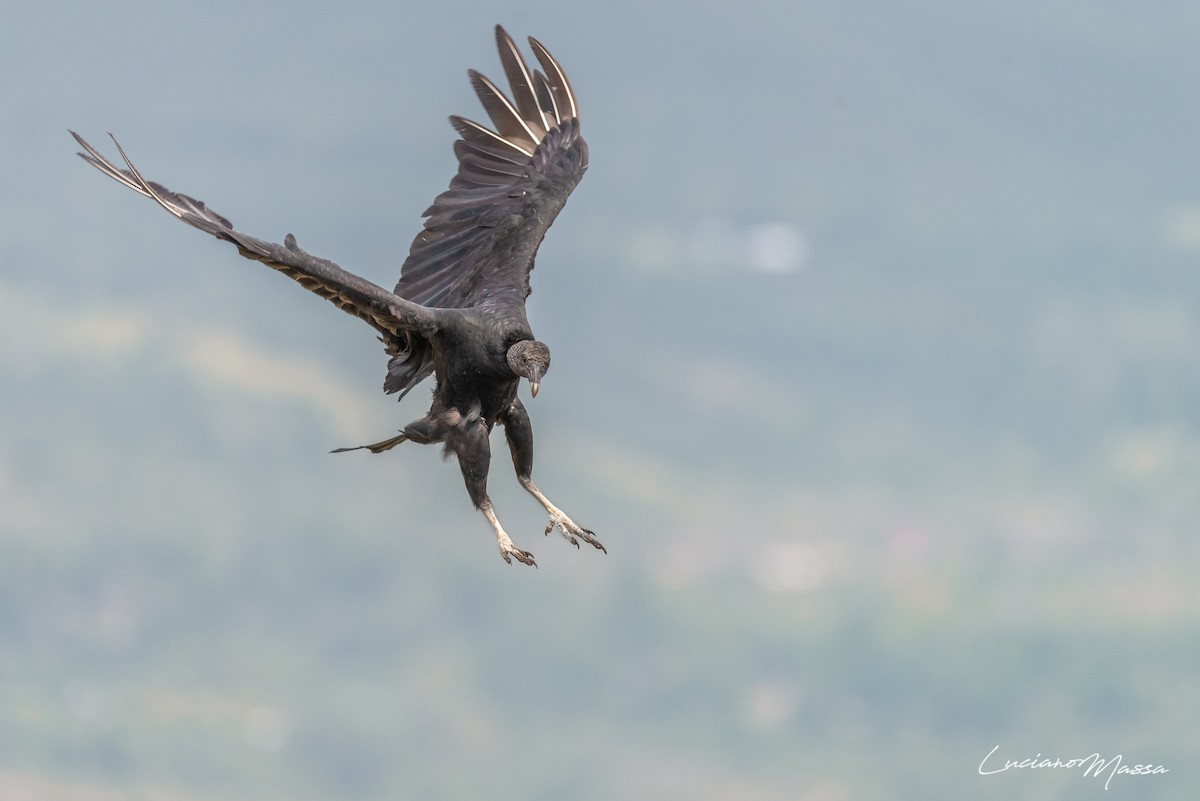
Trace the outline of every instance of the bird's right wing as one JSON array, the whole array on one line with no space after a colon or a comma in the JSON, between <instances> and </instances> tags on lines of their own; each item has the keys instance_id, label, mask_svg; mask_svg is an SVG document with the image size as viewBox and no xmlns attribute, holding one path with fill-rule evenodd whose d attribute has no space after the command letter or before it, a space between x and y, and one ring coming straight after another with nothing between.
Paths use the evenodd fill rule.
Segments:
<instances>
[{"instance_id":1,"label":"bird's right wing","mask_svg":"<svg viewBox=\"0 0 1200 801\"><path fill-rule=\"evenodd\" d=\"M178 219L213 236L235 244L243 257L259 261L286 275L314 293L331 301L344 311L359 317L377 330L389 353L394 357L403 353L411 340L431 335L437 328L437 312L403 298L347 271L330 261L313 256L300 248L291 234L287 235L282 245L261 240L235 230L229 220L211 210L201 201L169 190L158 183L146 180L130 161L119 144L113 140L127 168L119 168L109 161L79 135L72 131L72 135L84 150L78 155L102 172L127 187L153 200Z\"/></svg>"}]
</instances>

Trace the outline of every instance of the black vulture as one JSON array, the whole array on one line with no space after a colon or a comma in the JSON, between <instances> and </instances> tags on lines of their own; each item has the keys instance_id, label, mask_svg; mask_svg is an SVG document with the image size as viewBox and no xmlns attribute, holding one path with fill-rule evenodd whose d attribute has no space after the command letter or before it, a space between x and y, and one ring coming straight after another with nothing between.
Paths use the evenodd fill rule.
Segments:
<instances>
[{"instance_id":1,"label":"black vulture","mask_svg":"<svg viewBox=\"0 0 1200 801\"><path fill-rule=\"evenodd\" d=\"M501 62L511 88L511 100L487 78L473 69L467 74L496 130L458 116L449 117L460 138L453 142L459 171L426 212L423 230L415 236L393 293L301 249L290 233L281 245L246 235L198 200L145 179L113 137L125 168L114 165L72 130L83 159L113 179L150 198L183 222L236 245L241 256L263 262L376 329L389 357L384 389L402 397L431 373L436 381L430 412L387 440L359 447L378 454L404 441L444 444L445 453L456 455L471 499L493 527L503 559L535 566L532 554L516 547L498 520L487 492L491 431L497 423L503 425L519 482L550 515L545 534L555 529L578 548L580 540L605 551L592 532L580 526L547 499L532 480L533 438L529 416L518 395L519 380L525 378L534 397L550 365L549 347L535 339L524 311L535 254L546 232L586 170L589 150L581 135L575 96L559 64L535 38L528 39L541 69L531 71L511 37L498 25L495 31Z\"/></svg>"}]
</instances>

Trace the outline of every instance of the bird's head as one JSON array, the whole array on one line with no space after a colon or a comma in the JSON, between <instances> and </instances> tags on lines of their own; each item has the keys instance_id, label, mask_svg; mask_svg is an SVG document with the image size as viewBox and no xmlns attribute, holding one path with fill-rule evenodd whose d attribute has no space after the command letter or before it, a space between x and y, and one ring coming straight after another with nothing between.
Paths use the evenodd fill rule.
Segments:
<instances>
[{"instance_id":1,"label":"bird's head","mask_svg":"<svg viewBox=\"0 0 1200 801\"><path fill-rule=\"evenodd\" d=\"M514 374L529 381L531 394L536 397L538 391L539 383L549 368L550 362L550 352L548 346L537 340L522 340L511 346L507 352L507 361Z\"/></svg>"}]
</instances>

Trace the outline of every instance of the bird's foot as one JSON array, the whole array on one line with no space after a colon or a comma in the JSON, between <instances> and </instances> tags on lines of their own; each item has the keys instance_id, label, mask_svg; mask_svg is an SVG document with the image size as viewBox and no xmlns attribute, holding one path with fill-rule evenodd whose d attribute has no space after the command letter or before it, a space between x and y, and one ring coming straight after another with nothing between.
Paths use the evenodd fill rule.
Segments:
<instances>
[{"instance_id":1,"label":"bird's foot","mask_svg":"<svg viewBox=\"0 0 1200 801\"><path fill-rule=\"evenodd\" d=\"M565 539L578 548L580 539L607 554L606 549L596 537L593 532L578 525L547 498L537 487L527 474L519 478L522 485L543 507L549 515L549 521L545 530L547 537L556 527Z\"/></svg>"},{"instance_id":2,"label":"bird's foot","mask_svg":"<svg viewBox=\"0 0 1200 801\"><path fill-rule=\"evenodd\" d=\"M502 530L497 533L500 554L507 564L512 564L511 559L515 558L522 563L536 568L537 566L532 554L516 547L512 540Z\"/></svg>"},{"instance_id":3,"label":"bird's foot","mask_svg":"<svg viewBox=\"0 0 1200 801\"><path fill-rule=\"evenodd\" d=\"M503 528L495 514L490 499L485 498L479 508L491 525L496 536L501 557L510 565L513 557L523 564L537 567L533 557L529 552L517 548Z\"/></svg>"},{"instance_id":4,"label":"bird's foot","mask_svg":"<svg viewBox=\"0 0 1200 801\"><path fill-rule=\"evenodd\" d=\"M549 510L550 518L544 533L548 536L553 530L558 529L564 538L579 549L579 540L586 542L595 548L607 553L606 547L597 539L592 531L581 527L560 510L555 507Z\"/></svg>"}]
</instances>

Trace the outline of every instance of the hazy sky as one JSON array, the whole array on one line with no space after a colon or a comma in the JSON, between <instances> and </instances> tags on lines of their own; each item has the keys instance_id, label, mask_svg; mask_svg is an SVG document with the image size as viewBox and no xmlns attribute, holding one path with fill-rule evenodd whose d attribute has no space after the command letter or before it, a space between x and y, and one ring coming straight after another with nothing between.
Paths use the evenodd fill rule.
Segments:
<instances>
[{"instance_id":1,"label":"hazy sky","mask_svg":"<svg viewBox=\"0 0 1200 801\"><path fill-rule=\"evenodd\" d=\"M572 687L572 664L599 688L584 710L622 778L595 782L598 797L868 797L841 767L826 767L810 796L788 792L810 767L753 739L759 734L850 756L886 725L858 699L831 730L814 728L810 701L836 692L806 650L865 608L887 643L925 642L948 654L976 621L1011 621L1013 667L1001 684L985 640L951 668L914 659L913 676L941 676L963 692L929 697L930 723L900 722L946 751L1017 729L1020 749L1131 747L1109 706L1070 694L1099 655L1126 652L1071 640L1045 704L1021 705L1044 655L1021 637L1066 638L1099 607L1170 655L1196 623L1194 585L1200 332L1200 161L1197 156L1200 7L1191 2L927 2L291 3L10 3L0 16L0 137L0 398L0 561L44 570L13 591L19 679L89 689L94 665L117 653L145 681L181 695L195 654L246 654L206 689L242 728L233 740L295 761L259 768L262 797L285 797L306 755L286 735L325 722L304 688L330 686L352 732L375 714L340 671L358 671L392 703L473 709L455 736L512 727L554 741L566 766L588 765L588 752L546 728L571 694L509 706L469 667L504 660L507 639L546 634L549 682ZM496 557L486 525L468 505L456 468L417 448L376 460L327 456L328 449L383 437L424 411L421 389L399 408L379 391L385 360L370 330L158 210L79 161L69 127L112 155L112 131L147 177L204 200L248 233L277 241L291 231L305 248L390 288L424 210L453 174L451 113L482 119L465 70L501 75L491 35L497 21L519 39L533 33L564 65L579 96L592 167L540 251L529 314L556 360L534 406L539 485L611 547L607 560L541 537L541 511L515 486L502 453L493 464L493 494L513 538L539 556L541 584L520 584ZM294 583L312 630L254 638L180 612L155 630L154 603L239 611ZM45 689L28 718L0 732L28 745L29 775L55 774L57 714L72 722L72 692ZM402 628L420 647L307 660L309 634L346 632L341 606L364 615L362 641ZM1196 688L1181 672L1131 663L1156 680L1108 688L1166 721L1186 707L1143 687ZM244 676L273 657L296 667L293 707ZM166 737L162 764L131 734L130 759L168 786L192 786L167 764L186 749ZM985 696L1028 717L980 714L960 730L942 727L959 706ZM829 635L829 665L897 656ZM378 761L383 765L424 736L388 719ZM1055 708L1070 705L1049 746L1032 736L1038 709ZM725 665L706 649L738 637L761 660ZM1030 797L1046 784L986 785L958 797ZM573 658L586 650L635 655L624 674ZM1179 739L1141 719L1137 746L1163 750ZM886 739L893 780L919 757ZM699 732L673 751L636 732ZM469 628L475 608L494 612L492 640ZM574 614L596 625L593 639L565 637ZM370 576L403 605L369 603ZM716 712L710 733L679 697ZM120 786L119 774L101 766L82 778ZM112 731L160 731L116 716ZM673 783L701 766L712 782ZM950 785L909 775L908 790ZM888 676L864 673L863 686L890 687ZM1094 724L1113 741L1083 742Z\"/></svg>"}]
</instances>

